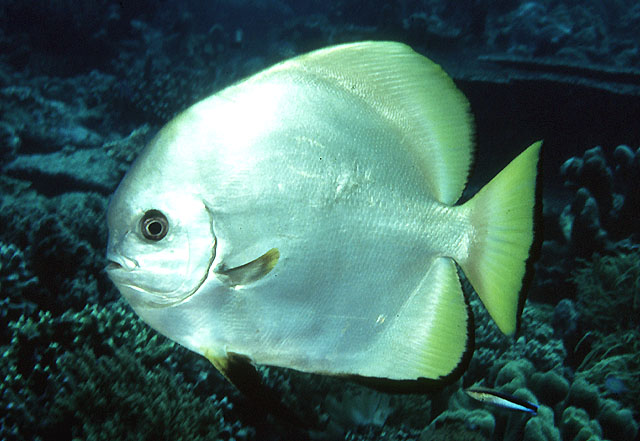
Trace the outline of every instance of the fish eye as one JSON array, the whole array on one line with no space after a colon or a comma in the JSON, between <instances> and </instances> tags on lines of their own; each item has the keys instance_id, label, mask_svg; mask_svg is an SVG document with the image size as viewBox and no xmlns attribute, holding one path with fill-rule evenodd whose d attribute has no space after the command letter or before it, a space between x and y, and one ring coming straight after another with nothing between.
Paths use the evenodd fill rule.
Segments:
<instances>
[{"instance_id":1,"label":"fish eye","mask_svg":"<svg viewBox=\"0 0 640 441\"><path fill-rule=\"evenodd\" d=\"M153 209L145 212L140 222L140 227L142 235L147 239L154 241L158 241L164 238L168 232L169 225L168 220L164 214L158 210Z\"/></svg>"}]
</instances>

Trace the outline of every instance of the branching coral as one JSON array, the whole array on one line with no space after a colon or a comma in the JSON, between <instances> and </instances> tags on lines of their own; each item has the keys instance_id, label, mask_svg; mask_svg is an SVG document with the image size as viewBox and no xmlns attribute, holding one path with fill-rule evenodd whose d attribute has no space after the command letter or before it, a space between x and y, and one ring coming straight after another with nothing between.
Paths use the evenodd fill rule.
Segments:
<instances>
[{"instance_id":1,"label":"branching coral","mask_svg":"<svg viewBox=\"0 0 640 441\"><path fill-rule=\"evenodd\" d=\"M8 326L13 336L9 346L4 347L0 367L5 376L0 388L0 406L3 410L0 425L2 439L106 439L192 439L206 437L211 439L226 426L222 416L224 405L213 396L197 394L192 384L182 381L169 367L174 345L160 337L136 319L133 313L119 303L107 308L89 306L77 313L68 312L59 317L43 312L34 319L24 317Z\"/></svg>"},{"instance_id":2,"label":"branching coral","mask_svg":"<svg viewBox=\"0 0 640 441\"><path fill-rule=\"evenodd\" d=\"M596 253L590 261L582 260L582 267L574 271L571 279L578 289L577 306L583 320L593 328L612 331L618 329L636 325L640 322L640 254L637 249L630 248L626 249L622 248L613 256L601 256Z\"/></svg>"},{"instance_id":3,"label":"branching coral","mask_svg":"<svg viewBox=\"0 0 640 441\"><path fill-rule=\"evenodd\" d=\"M611 396L625 405L631 407L637 405L637 398L640 394L640 360L638 356L640 352L640 333L637 329L605 335L599 333L592 344L591 349L578 368L576 377L586 379L591 383L597 385L602 396ZM615 377L623 383L626 390L616 393L609 390L606 385L608 377Z\"/></svg>"},{"instance_id":4,"label":"branching coral","mask_svg":"<svg viewBox=\"0 0 640 441\"><path fill-rule=\"evenodd\" d=\"M624 405L633 408L637 405L637 397L640 393L640 362L637 357L640 352L640 332L638 326L640 322L640 257L636 246L624 243L617 247L618 252L614 255L601 256L595 253L590 261L582 261L582 267L574 271L572 279L577 288L576 304L583 323L588 324L590 329L576 346L575 353L586 348L586 355L582 360L576 370L576 379L585 380L598 387L600 396L611 396ZM607 388L607 377L617 378L624 386L624 391L614 393Z\"/></svg>"},{"instance_id":5,"label":"branching coral","mask_svg":"<svg viewBox=\"0 0 640 441\"><path fill-rule=\"evenodd\" d=\"M21 314L34 312L35 304L27 299L29 297L29 292L37 291L38 287L38 279L29 269L23 252L18 247L13 244L0 241L0 342L4 343L8 337L6 329L9 321L17 319Z\"/></svg>"},{"instance_id":6,"label":"branching coral","mask_svg":"<svg viewBox=\"0 0 640 441\"><path fill-rule=\"evenodd\" d=\"M24 254L18 247L13 244L0 241L0 291L2 291L4 297L7 293L17 298L21 296L23 291L38 283L37 278L28 268Z\"/></svg>"},{"instance_id":7,"label":"branching coral","mask_svg":"<svg viewBox=\"0 0 640 441\"><path fill-rule=\"evenodd\" d=\"M379 427L383 426L393 409L390 405L391 399L389 395L380 393L370 390L360 390L359 393L344 394L339 401L333 397L328 397L326 403L328 410L332 417L338 423L345 427L352 427L372 425Z\"/></svg>"},{"instance_id":8,"label":"branching coral","mask_svg":"<svg viewBox=\"0 0 640 441\"><path fill-rule=\"evenodd\" d=\"M495 420L492 414L485 410L479 409L473 410L454 410L446 411L436 418L422 433L419 439L421 441L448 440L471 441L483 441L492 439L495 428Z\"/></svg>"}]
</instances>

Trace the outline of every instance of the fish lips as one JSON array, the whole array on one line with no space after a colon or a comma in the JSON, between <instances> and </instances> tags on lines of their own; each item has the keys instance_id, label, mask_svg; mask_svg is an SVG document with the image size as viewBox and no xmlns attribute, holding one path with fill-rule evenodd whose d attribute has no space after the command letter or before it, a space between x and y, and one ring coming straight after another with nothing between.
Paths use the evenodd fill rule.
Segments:
<instances>
[{"instance_id":1,"label":"fish lips","mask_svg":"<svg viewBox=\"0 0 640 441\"><path fill-rule=\"evenodd\" d=\"M196 289L190 290L185 293L181 293L183 286L179 286L178 289L174 289L163 291L145 288L144 280L153 278L153 274L148 274L131 260L120 256L109 255L107 258L108 262L105 269L108 276L116 286L125 299L134 307L142 306L154 308L170 306L181 302L190 297ZM153 282L150 282L146 285L153 286Z\"/></svg>"}]
</instances>

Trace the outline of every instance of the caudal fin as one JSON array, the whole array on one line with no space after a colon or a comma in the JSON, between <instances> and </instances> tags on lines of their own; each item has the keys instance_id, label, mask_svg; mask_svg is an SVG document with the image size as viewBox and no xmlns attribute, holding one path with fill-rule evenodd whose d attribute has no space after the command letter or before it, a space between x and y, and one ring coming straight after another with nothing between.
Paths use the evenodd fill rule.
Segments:
<instances>
[{"instance_id":1,"label":"caudal fin","mask_svg":"<svg viewBox=\"0 0 640 441\"><path fill-rule=\"evenodd\" d=\"M504 334L511 335L516 331L521 307L520 296L527 271L527 265L534 241L534 232L537 200L536 193L537 171L541 141L533 144L517 157L473 197L465 206L471 212L471 222L476 233L468 258L458 262L493 319Z\"/></svg>"}]
</instances>

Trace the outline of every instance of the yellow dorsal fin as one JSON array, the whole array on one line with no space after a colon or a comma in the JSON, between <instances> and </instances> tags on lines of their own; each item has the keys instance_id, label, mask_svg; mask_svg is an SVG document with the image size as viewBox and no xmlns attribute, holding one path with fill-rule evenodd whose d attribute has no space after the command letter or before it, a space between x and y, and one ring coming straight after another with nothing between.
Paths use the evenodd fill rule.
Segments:
<instances>
[{"instance_id":1,"label":"yellow dorsal fin","mask_svg":"<svg viewBox=\"0 0 640 441\"><path fill-rule=\"evenodd\" d=\"M268 75L281 71L302 70L306 74L329 81L358 96L379 113L389 119L406 137L405 144L416 158L431 193L440 203L453 204L458 200L465 186L472 159L473 141L473 124L467 100L450 78L439 66L402 43L368 41L341 45L315 51L281 63L262 73Z\"/></svg>"}]
</instances>

